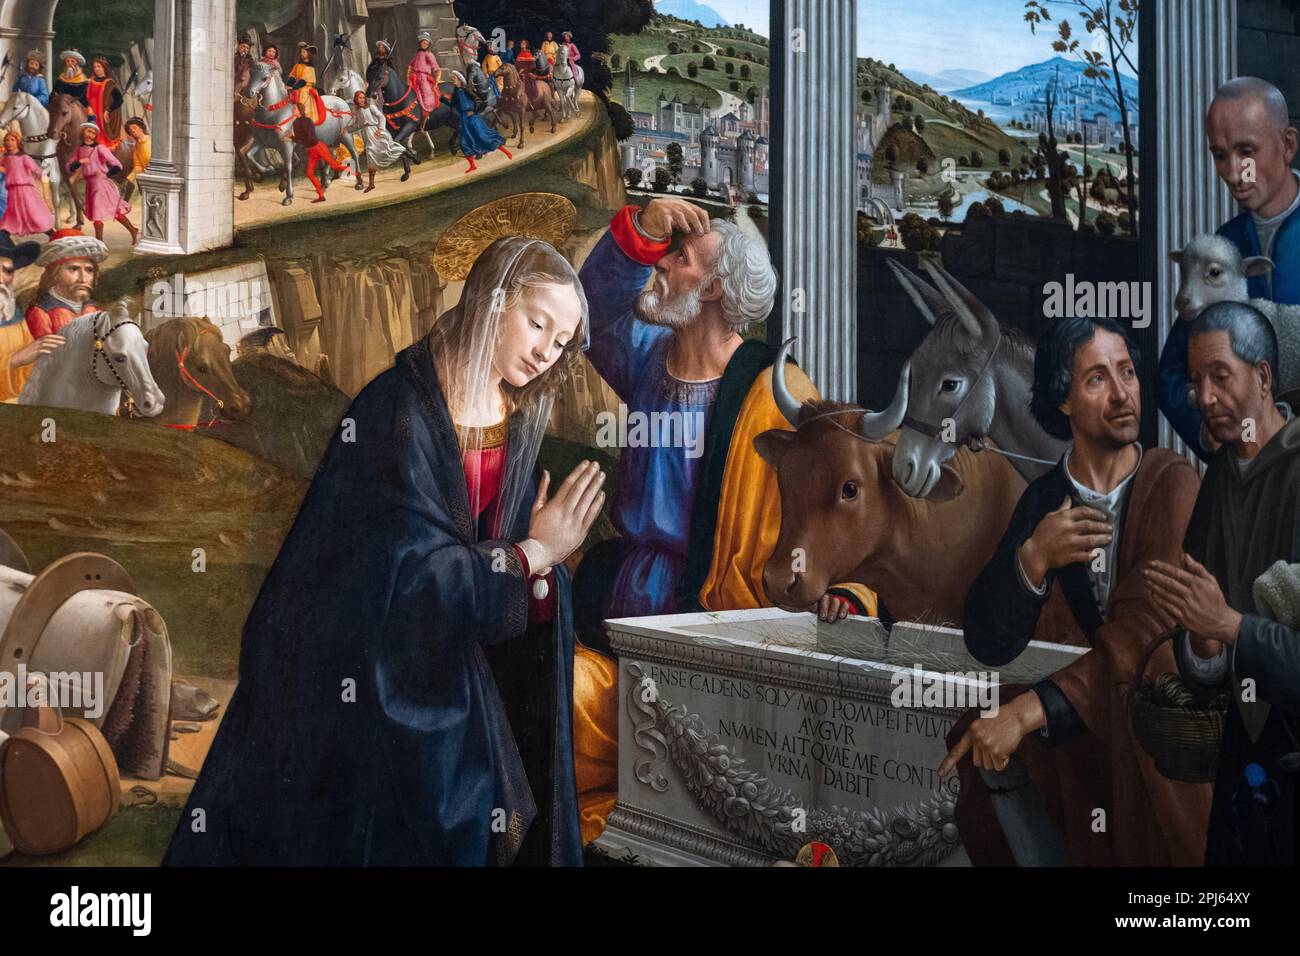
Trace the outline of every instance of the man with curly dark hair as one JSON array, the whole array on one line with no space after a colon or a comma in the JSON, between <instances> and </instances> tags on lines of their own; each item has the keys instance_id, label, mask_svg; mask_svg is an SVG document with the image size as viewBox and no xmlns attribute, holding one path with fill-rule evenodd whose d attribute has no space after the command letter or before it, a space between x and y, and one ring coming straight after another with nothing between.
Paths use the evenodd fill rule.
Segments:
<instances>
[{"instance_id":1,"label":"man with curly dark hair","mask_svg":"<svg viewBox=\"0 0 1300 956\"><path fill-rule=\"evenodd\" d=\"M1137 350L1125 330L1110 319L1064 318L1047 330L1036 349L1031 410L1047 433L1073 442L1055 467L1028 486L992 559L973 583L965 606L964 631L968 651L984 664L1002 665L1018 657L1034 639L1088 648L1068 666L1030 688L1003 688L997 713L960 723L949 738L950 753L940 770L963 770L958 822L974 862L1065 863L1105 865L1195 865L1201 863L1210 795L1207 786L1177 783L1162 777L1133 737L1122 696L1146 647L1173 623L1147 596L1139 570L1151 560L1178 554L1198 486L1197 474L1185 460L1161 448L1143 450L1138 440L1141 409ZM1165 644L1147 666L1151 678L1176 670L1172 654ZM974 823L979 814L997 816L999 826Z\"/></svg>"}]
</instances>

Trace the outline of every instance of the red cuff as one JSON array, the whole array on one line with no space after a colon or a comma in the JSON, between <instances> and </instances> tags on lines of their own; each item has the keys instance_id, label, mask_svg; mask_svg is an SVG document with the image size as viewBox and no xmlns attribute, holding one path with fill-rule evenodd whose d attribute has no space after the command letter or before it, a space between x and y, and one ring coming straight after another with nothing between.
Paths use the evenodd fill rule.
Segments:
<instances>
[{"instance_id":1,"label":"red cuff","mask_svg":"<svg viewBox=\"0 0 1300 956\"><path fill-rule=\"evenodd\" d=\"M640 233L632 217L641 210L639 206L627 205L620 210L611 221L610 232L621 250L632 260L643 265L653 265L668 252L670 242L669 238L659 242L648 239Z\"/></svg>"}]
</instances>

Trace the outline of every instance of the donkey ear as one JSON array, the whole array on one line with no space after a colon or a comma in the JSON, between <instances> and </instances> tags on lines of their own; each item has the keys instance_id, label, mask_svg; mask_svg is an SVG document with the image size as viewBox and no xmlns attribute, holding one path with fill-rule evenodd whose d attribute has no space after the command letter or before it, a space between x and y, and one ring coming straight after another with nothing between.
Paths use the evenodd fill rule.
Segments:
<instances>
[{"instance_id":1,"label":"donkey ear","mask_svg":"<svg viewBox=\"0 0 1300 956\"><path fill-rule=\"evenodd\" d=\"M760 434L754 438L753 443L756 451L760 457L774 468L779 470L781 461L793 443L796 432L783 429L771 429Z\"/></svg>"}]
</instances>

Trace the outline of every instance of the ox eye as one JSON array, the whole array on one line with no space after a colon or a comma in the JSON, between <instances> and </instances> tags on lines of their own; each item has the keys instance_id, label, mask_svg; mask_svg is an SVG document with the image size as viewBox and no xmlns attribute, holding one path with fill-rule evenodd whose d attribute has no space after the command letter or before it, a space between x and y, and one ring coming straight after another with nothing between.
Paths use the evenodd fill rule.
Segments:
<instances>
[{"instance_id":1,"label":"ox eye","mask_svg":"<svg viewBox=\"0 0 1300 956\"><path fill-rule=\"evenodd\" d=\"M954 392L958 390L960 384L958 380L947 379L942 382L941 388L945 392Z\"/></svg>"},{"instance_id":2,"label":"ox eye","mask_svg":"<svg viewBox=\"0 0 1300 956\"><path fill-rule=\"evenodd\" d=\"M205 365L200 365L198 371L203 374L206 374L208 371L208 367Z\"/></svg>"},{"instance_id":3,"label":"ox eye","mask_svg":"<svg viewBox=\"0 0 1300 956\"><path fill-rule=\"evenodd\" d=\"M853 500L857 498L859 490L857 482L849 481L844 483L842 490L842 496L844 500Z\"/></svg>"}]
</instances>

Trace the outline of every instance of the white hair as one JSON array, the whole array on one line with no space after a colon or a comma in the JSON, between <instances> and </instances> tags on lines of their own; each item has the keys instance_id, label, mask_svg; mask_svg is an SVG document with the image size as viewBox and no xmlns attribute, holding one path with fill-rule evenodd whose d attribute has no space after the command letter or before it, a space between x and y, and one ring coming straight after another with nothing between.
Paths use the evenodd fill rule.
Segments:
<instances>
[{"instance_id":1,"label":"white hair","mask_svg":"<svg viewBox=\"0 0 1300 956\"><path fill-rule=\"evenodd\" d=\"M725 220L715 220L710 228L718 233L720 241L713 275L722 281L721 309L725 319L738 333L754 322L766 319L772 310L778 279L765 244L747 233L740 226Z\"/></svg>"}]
</instances>

